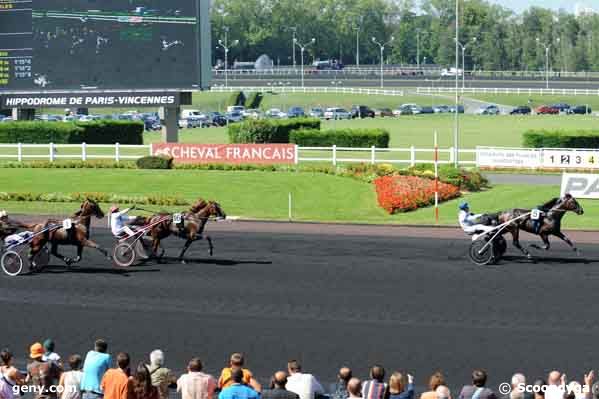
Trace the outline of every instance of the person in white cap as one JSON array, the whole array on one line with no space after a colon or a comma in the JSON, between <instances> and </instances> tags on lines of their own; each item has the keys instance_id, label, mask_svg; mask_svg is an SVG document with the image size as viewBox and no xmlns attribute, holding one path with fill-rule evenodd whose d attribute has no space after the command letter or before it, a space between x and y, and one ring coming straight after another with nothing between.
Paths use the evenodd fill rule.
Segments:
<instances>
[{"instance_id":1,"label":"person in white cap","mask_svg":"<svg viewBox=\"0 0 599 399\"><path fill-rule=\"evenodd\" d=\"M113 205L110 210L110 224L111 230L114 236L117 237L121 236L123 234L132 235L134 232L128 225L137 219L137 217L127 215L128 212L135 209L135 205L122 211L120 211L119 205Z\"/></svg>"}]
</instances>

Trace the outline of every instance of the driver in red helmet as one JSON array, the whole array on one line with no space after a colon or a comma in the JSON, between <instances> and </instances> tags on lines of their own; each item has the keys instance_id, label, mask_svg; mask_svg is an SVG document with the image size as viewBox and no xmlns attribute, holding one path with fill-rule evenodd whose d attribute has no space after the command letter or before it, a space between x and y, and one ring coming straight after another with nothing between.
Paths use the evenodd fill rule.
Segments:
<instances>
[{"instance_id":1,"label":"driver in red helmet","mask_svg":"<svg viewBox=\"0 0 599 399\"><path fill-rule=\"evenodd\" d=\"M122 211L121 212L119 206L115 204L110 209L110 224L111 230L114 236L118 237L124 234L131 235L135 233L128 225L132 222L136 221L138 217L126 215L128 212L135 209L135 205Z\"/></svg>"}]
</instances>

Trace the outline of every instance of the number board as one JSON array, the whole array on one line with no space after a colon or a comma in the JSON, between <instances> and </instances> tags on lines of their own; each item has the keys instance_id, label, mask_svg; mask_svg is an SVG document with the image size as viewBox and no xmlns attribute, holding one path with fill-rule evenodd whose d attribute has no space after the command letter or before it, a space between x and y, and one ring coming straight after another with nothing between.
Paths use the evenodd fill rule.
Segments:
<instances>
[{"instance_id":1,"label":"number board","mask_svg":"<svg viewBox=\"0 0 599 399\"><path fill-rule=\"evenodd\" d=\"M543 167L548 168L565 168L588 169L594 169L599 168L599 150L562 150L558 149L554 150L550 149L543 149Z\"/></svg>"}]
</instances>

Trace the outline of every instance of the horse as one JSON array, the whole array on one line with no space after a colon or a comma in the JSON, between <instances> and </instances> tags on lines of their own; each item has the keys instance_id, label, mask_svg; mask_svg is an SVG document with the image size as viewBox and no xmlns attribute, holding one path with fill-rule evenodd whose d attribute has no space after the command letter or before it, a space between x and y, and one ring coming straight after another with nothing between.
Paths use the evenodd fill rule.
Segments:
<instances>
[{"instance_id":1,"label":"horse","mask_svg":"<svg viewBox=\"0 0 599 399\"><path fill-rule=\"evenodd\" d=\"M92 215L101 220L104 217L104 213L96 202L88 198L81 205L80 209L71 216L72 224L72 228L66 229L56 220L49 220L44 224L35 225L33 232L38 233L45 229L49 229L47 231L34 237L30 245L29 260L34 269L36 266L33 260L36 254L41 251L47 243L51 243L51 254L60 259L68 266L81 261L83 248L87 247L95 249L102 253L105 257L110 258L108 252L97 244L89 239L90 235L90 227ZM69 245L77 247L77 255L74 259L61 255L58 251L58 245Z\"/></svg>"},{"instance_id":2,"label":"horse","mask_svg":"<svg viewBox=\"0 0 599 399\"><path fill-rule=\"evenodd\" d=\"M192 243L204 238L203 234L206 224L210 217L225 219L226 215L219 204L214 201L206 201L200 198L190 209L190 211L181 215L182 219L181 223L177 223L167 213L160 213L150 217L147 222L148 225L156 223L151 229L150 234L152 238L152 255L156 257L162 240L172 235L185 239L187 239L179 255L178 260L185 265L184 255ZM213 246L211 236L205 236L209 246L209 252L212 257L213 251ZM164 250L158 258L163 256ZM162 218L163 222L159 222Z\"/></svg>"},{"instance_id":3,"label":"horse","mask_svg":"<svg viewBox=\"0 0 599 399\"><path fill-rule=\"evenodd\" d=\"M555 198L540 207L545 214L541 221L539 227L535 226L535 223L530 216L524 217L507 225L505 231L511 233L513 241L513 245L529 258L533 257L527 250L520 245L519 238L519 232L522 230L540 237L544 244L541 248L537 243L530 246L539 249L549 250L550 247L549 236L553 235L559 238L565 242L571 247L573 251L579 252L574 244L565 234L561 232L561 221L567 211L571 211L579 215L585 214L583 208L572 195L567 194L561 198ZM505 223L532 211L528 209L513 209L496 214L498 224Z\"/></svg>"}]
</instances>

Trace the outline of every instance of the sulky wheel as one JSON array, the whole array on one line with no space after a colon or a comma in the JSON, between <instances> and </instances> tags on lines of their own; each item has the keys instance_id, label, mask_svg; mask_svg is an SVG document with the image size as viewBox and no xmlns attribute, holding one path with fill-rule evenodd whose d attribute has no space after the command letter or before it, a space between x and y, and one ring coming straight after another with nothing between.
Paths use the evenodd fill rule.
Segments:
<instances>
[{"instance_id":1,"label":"sulky wheel","mask_svg":"<svg viewBox=\"0 0 599 399\"><path fill-rule=\"evenodd\" d=\"M135 260L136 256L135 251L132 246L126 243L120 243L114 247L113 254L113 261L117 266L124 267L128 267L132 265Z\"/></svg>"},{"instance_id":2,"label":"sulky wheel","mask_svg":"<svg viewBox=\"0 0 599 399\"><path fill-rule=\"evenodd\" d=\"M8 251L1 256L0 262L3 270L7 275L12 276L16 276L20 274L23 268L23 261L20 255L16 252L12 251Z\"/></svg>"},{"instance_id":3,"label":"sulky wheel","mask_svg":"<svg viewBox=\"0 0 599 399\"><path fill-rule=\"evenodd\" d=\"M488 241L487 239L480 239L472 242L469 249L469 256L471 261L475 264L479 266L489 265L495 263L495 255L492 244L487 245Z\"/></svg>"}]
</instances>

